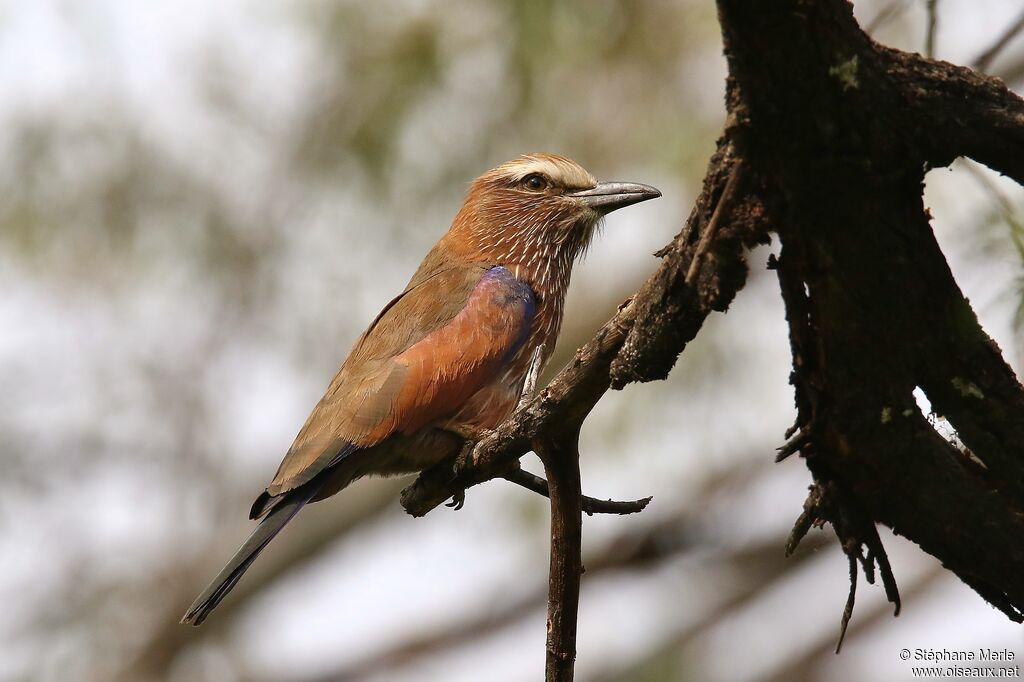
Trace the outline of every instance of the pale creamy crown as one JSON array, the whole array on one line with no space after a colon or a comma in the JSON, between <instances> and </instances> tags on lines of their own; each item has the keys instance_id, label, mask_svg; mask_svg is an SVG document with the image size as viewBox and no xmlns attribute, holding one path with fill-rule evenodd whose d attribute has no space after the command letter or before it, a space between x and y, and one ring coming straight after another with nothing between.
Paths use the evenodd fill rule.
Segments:
<instances>
[{"instance_id":1,"label":"pale creamy crown","mask_svg":"<svg viewBox=\"0 0 1024 682\"><path fill-rule=\"evenodd\" d=\"M587 171L571 159L558 155L542 153L534 153L524 155L501 165L491 171L488 175L505 178L515 181L519 181L534 173L543 175L556 185L572 190L594 188L597 183L596 179Z\"/></svg>"}]
</instances>

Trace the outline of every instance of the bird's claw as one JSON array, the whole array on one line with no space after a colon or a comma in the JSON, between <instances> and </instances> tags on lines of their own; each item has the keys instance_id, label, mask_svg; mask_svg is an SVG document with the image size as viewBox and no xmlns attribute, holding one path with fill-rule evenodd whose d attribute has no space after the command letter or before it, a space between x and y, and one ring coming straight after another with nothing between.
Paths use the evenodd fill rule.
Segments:
<instances>
[{"instance_id":1,"label":"bird's claw","mask_svg":"<svg viewBox=\"0 0 1024 682\"><path fill-rule=\"evenodd\" d=\"M453 481L459 475L464 468L472 463L474 452L479 442L492 432L488 430L479 430L471 434L464 436L465 440L453 464Z\"/></svg>"},{"instance_id":2,"label":"bird's claw","mask_svg":"<svg viewBox=\"0 0 1024 682\"><path fill-rule=\"evenodd\" d=\"M493 430L467 425L450 425L448 429L463 439L463 445L451 464L451 476L448 482L450 486L456 484L462 471L473 463L473 454L480 441L492 434ZM445 505L457 511L463 508L465 501L465 488L452 495L451 500Z\"/></svg>"}]
</instances>

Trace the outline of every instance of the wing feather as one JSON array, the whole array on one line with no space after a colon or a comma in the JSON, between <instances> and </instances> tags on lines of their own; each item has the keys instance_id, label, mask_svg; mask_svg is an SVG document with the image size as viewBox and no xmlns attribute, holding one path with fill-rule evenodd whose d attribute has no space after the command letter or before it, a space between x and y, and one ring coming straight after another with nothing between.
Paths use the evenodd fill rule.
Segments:
<instances>
[{"instance_id":1,"label":"wing feather","mask_svg":"<svg viewBox=\"0 0 1024 682\"><path fill-rule=\"evenodd\" d=\"M304 484L335 462L336 453L371 447L394 433L410 434L456 412L472 395L498 377L510 357L526 340L535 311L534 292L505 268L475 265L442 271L411 287L386 307L355 346L297 436L267 491L272 497Z\"/></svg>"}]
</instances>

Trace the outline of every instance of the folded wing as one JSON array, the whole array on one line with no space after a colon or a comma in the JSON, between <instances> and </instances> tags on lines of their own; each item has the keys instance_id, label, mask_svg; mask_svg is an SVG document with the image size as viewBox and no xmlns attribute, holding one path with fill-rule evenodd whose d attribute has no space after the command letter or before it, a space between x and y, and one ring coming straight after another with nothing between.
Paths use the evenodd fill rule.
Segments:
<instances>
[{"instance_id":1,"label":"folded wing","mask_svg":"<svg viewBox=\"0 0 1024 682\"><path fill-rule=\"evenodd\" d=\"M293 443L265 494L274 497L308 482L351 452L373 446L394 433L412 433L455 413L473 394L498 378L525 342L535 315L535 299L531 288L505 268L474 265L440 271L419 284L415 280L401 296L389 304L356 345Z\"/></svg>"}]
</instances>

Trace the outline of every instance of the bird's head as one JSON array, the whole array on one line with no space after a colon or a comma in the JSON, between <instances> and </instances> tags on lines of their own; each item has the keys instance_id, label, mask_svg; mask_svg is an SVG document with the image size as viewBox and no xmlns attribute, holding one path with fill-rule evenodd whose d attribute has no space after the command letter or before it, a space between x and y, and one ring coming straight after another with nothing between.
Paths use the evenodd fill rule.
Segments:
<instances>
[{"instance_id":1,"label":"bird's head","mask_svg":"<svg viewBox=\"0 0 1024 682\"><path fill-rule=\"evenodd\" d=\"M570 269L574 258L587 247L602 217L619 208L661 196L657 189L643 184L616 182L599 182L579 164L563 156L536 153L522 156L488 171L473 182L465 203L453 223L449 238L464 255L481 260L488 260L514 267L518 264L536 279L543 276L552 268Z\"/></svg>"}]
</instances>

